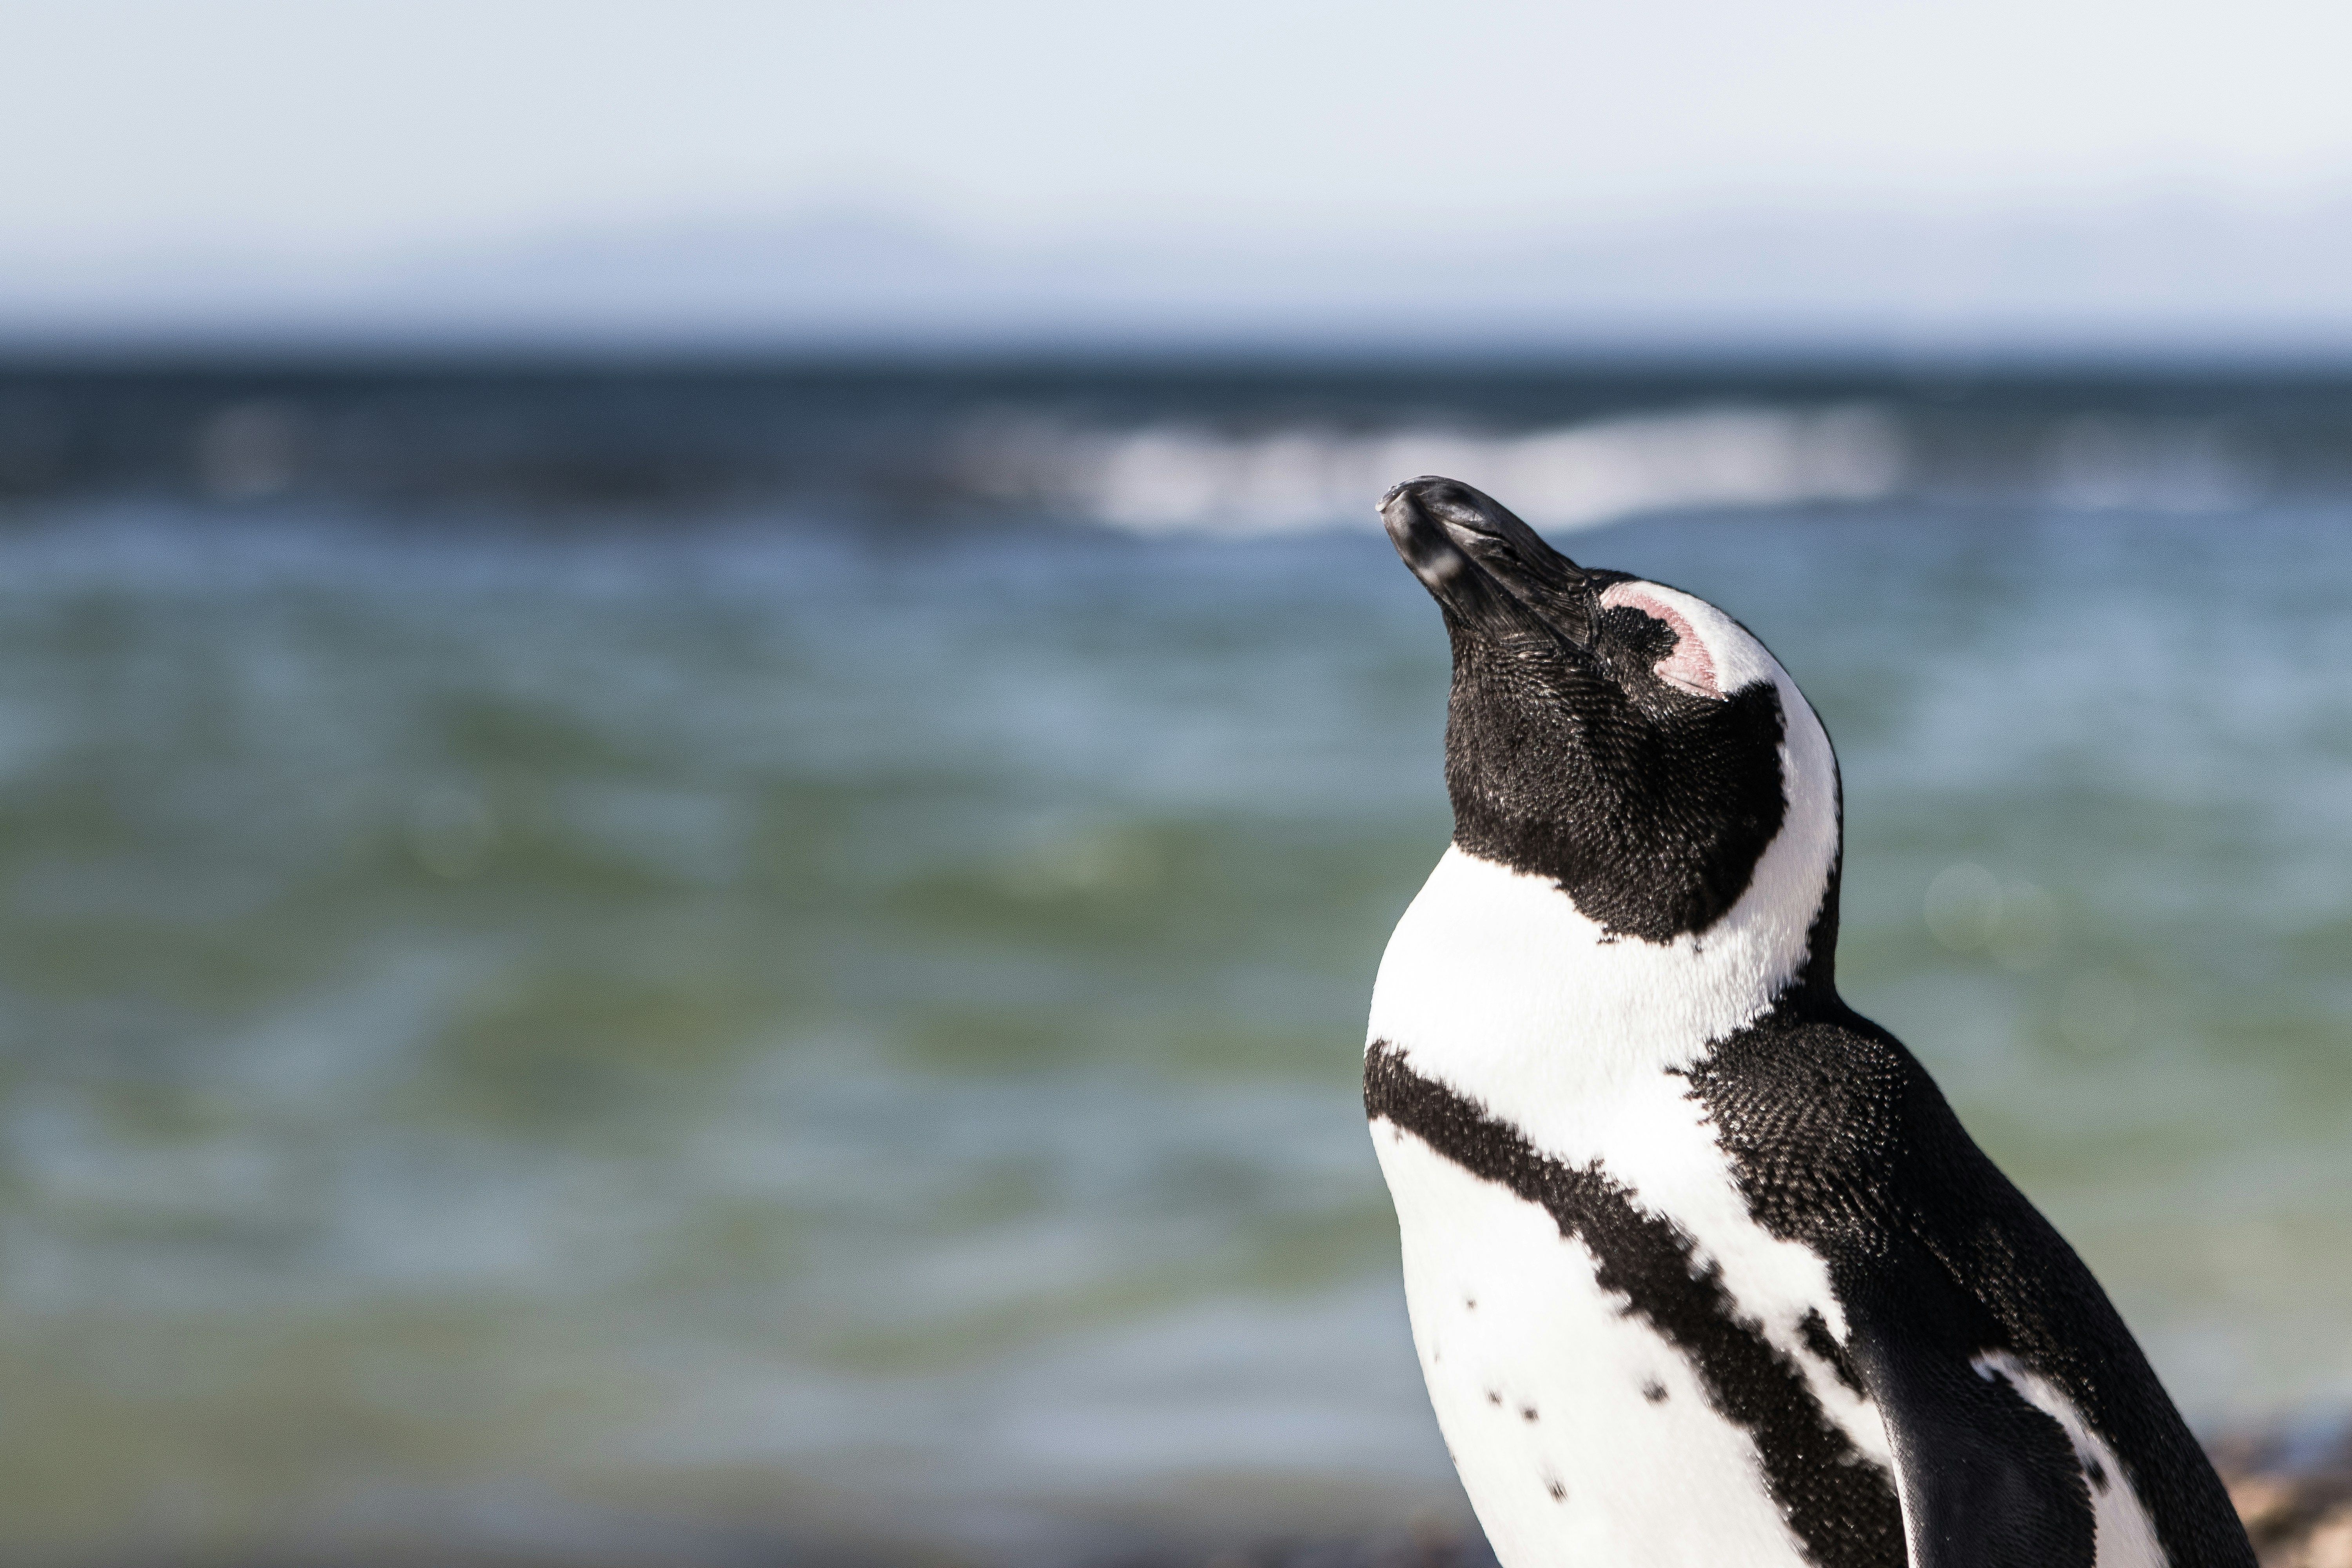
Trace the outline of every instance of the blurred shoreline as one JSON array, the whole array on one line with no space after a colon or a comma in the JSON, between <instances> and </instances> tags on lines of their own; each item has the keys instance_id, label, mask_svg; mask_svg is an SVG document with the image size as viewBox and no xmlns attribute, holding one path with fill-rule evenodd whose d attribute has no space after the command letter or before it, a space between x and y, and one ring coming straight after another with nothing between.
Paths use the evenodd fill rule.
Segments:
<instances>
[{"instance_id":1,"label":"blurred shoreline","mask_svg":"<svg viewBox=\"0 0 2352 1568\"><path fill-rule=\"evenodd\" d=\"M1424 1506L1402 1518L1391 1507L1352 1514L1345 1499L1235 1509L1229 1494L1223 1507L1194 1508L1174 1496L1152 1507L1108 1516L1096 1510L1045 1519L1031 1514L1016 1544L925 1537L919 1530L812 1530L804 1524L631 1513L623 1509L506 1502L478 1510L471 1525L439 1533L396 1527L317 1538L309 1544L221 1556L179 1551L153 1559L138 1553L74 1561L114 1568L283 1568L330 1562L342 1568L401 1568L426 1561L445 1568L1494 1568L1495 1555L1457 1498L1451 1507ZM2267 1427L2222 1436L2210 1448L2264 1568L2346 1568L2352 1563L2352 1422L2340 1419L2293 1433Z\"/></svg>"}]
</instances>

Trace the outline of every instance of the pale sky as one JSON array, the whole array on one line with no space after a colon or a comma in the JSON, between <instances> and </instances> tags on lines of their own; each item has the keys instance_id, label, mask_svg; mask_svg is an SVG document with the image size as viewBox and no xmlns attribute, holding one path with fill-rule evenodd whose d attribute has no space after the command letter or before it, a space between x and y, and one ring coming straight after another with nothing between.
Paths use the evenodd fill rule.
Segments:
<instances>
[{"instance_id":1,"label":"pale sky","mask_svg":"<svg viewBox=\"0 0 2352 1568\"><path fill-rule=\"evenodd\" d=\"M2295 205L2352 195L2352 7L2249 0L1608 0L1600 4L1281 4L1265 1L782 4L494 0L0 0L0 262L102 262L191 249L224 258L343 258L491 244L570 228L760 219L843 201L932 216L954 228L1017 241L1127 228L1418 236L1435 247L1465 224L1489 235L1757 205L2022 207L2168 195Z\"/></svg>"}]
</instances>

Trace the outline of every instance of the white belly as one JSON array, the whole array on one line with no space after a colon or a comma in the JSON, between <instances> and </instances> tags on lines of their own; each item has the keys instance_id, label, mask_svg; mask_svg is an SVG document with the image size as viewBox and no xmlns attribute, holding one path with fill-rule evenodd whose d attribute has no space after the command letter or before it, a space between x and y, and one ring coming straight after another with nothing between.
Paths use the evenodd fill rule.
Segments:
<instances>
[{"instance_id":1,"label":"white belly","mask_svg":"<svg viewBox=\"0 0 2352 1568\"><path fill-rule=\"evenodd\" d=\"M1406 1290L1415 1341L1437 1417L1475 1511L1504 1568L1638 1564L1644 1568L1801 1568L1805 1559L1762 1482L1749 1436L1711 1410L1685 1358L1595 1281L1593 1258L1542 1209L1467 1173L1385 1121L1373 1123L1374 1141L1400 1216Z\"/></svg>"},{"instance_id":2,"label":"white belly","mask_svg":"<svg viewBox=\"0 0 2352 1568\"><path fill-rule=\"evenodd\" d=\"M1806 1349L1801 1324L1812 1313L1841 1341L1847 1325L1822 1258L1757 1225L1682 1069L1762 1010L1801 950L1756 934L1772 923L1740 910L1704 943L1612 942L1552 885L1450 849L1395 931L1375 986L1370 1036L1404 1052L1408 1065L1512 1125L1536 1152L1575 1168L1597 1164L1650 1214L1668 1219L1718 1276L1732 1305L1802 1373L1825 1415L1866 1462L1892 1466L1881 1415ZM1804 1559L1763 1483L1748 1433L1721 1419L1699 1392L1689 1363L1619 1295L1596 1287L1592 1256L1540 1207L1469 1173L1383 1120L1371 1129L1400 1218L1408 1300L1434 1405L1471 1496L1507 1568L1537 1568L1606 1547L1617 1563L1800 1563ZM1549 1383L1562 1419L1552 1424L1532 1389L1501 1423L1486 1394L1513 1367ZM1532 1472L1547 1462L1569 1493L1564 1506Z\"/></svg>"}]
</instances>

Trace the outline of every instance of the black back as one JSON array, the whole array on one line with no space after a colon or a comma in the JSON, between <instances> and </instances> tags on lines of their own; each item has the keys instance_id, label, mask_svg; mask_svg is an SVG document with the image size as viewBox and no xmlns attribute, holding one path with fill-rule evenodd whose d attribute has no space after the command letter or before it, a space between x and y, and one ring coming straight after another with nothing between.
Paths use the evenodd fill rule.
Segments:
<instances>
[{"instance_id":1,"label":"black back","mask_svg":"<svg viewBox=\"0 0 2352 1568\"><path fill-rule=\"evenodd\" d=\"M1728 1154L1750 1213L1772 1234L1823 1256L1850 1322L1849 1353L1894 1436L1926 1564L2091 1564L2091 1495L2119 1479L2076 1465L2065 1433L2001 1377L1979 1374L1970 1363L2003 1352L2060 1390L2117 1457L2175 1568L2250 1568L2255 1559L2226 1491L2101 1287L2066 1242L1974 1143L1923 1068L1894 1037L1846 1008L1822 977L1793 990L1769 1015L1718 1044L1687 1077Z\"/></svg>"}]
</instances>

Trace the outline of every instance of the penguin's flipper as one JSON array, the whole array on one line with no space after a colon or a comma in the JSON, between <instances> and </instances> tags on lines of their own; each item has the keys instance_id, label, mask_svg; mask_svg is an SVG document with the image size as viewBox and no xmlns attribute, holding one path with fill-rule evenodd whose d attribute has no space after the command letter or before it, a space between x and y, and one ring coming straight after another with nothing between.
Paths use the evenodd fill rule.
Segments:
<instances>
[{"instance_id":1,"label":"penguin's flipper","mask_svg":"<svg viewBox=\"0 0 2352 1568\"><path fill-rule=\"evenodd\" d=\"M2095 1568L2095 1519L2090 1491L2073 1446L2060 1423L2031 1404L2002 1375L1978 1371L1970 1346L1980 1345L1979 1311L1934 1261L1907 1242L1872 1293L1850 1305L1848 1354L1885 1422L1896 1464L1911 1568Z\"/></svg>"}]
</instances>

